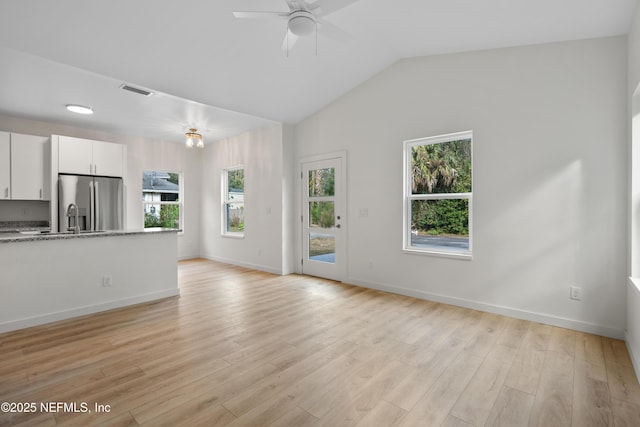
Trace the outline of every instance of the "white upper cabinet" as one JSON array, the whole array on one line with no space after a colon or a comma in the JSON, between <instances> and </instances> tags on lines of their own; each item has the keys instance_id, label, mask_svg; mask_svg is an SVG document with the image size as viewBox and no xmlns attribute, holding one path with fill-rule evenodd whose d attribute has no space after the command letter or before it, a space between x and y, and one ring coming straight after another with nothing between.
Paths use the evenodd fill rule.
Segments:
<instances>
[{"instance_id":1,"label":"white upper cabinet","mask_svg":"<svg viewBox=\"0 0 640 427\"><path fill-rule=\"evenodd\" d=\"M93 141L84 139L60 136L58 139L58 155L59 172L64 173L91 175L93 170Z\"/></svg>"},{"instance_id":2,"label":"white upper cabinet","mask_svg":"<svg viewBox=\"0 0 640 427\"><path fill-rule=\"evenodd\" d=\"M5 132L0 132L0 200L48 200L50 194L45 187L45 146L48 141L47 137L36 136Z\"/></svg>"},{"instance_id":3,"label":"white upper cabinet","mask_svg":"<svg viewBox=\"0 0 640 427\"><path fill-rule=\"evenodd\" d=\"M7 132L0 132L0 200L10 199L10 173L11 169L10 164L11 159L10 156L10 134Z\"/></svg>"},{"instance_id":4,"label":"white upper cabinet","mask_svg":"<svg viewBox=\"0 0 640 427\"><path fill-rule=\"evenodd\" d=\"M123 145L119 144L62 136L58 136L58 171L61 173L122 177L124 170L124 152Z\"/></svg>"},{"instance_id":5,"label":"white upper cabinet","mask_svg":"<svg viewBox=\"0 0 640 427\"><path fill-rule=\"evenodd\" d=\"M44 186L44 152L48 137L45 137L11 133L11 198L15 200L43 200L48 199Z\"/></svg>"},{"instance_id":6,"label":"white upper cabinet","mask_svg":"<svg viewBox=\"0 0 640 427\"><path fill-rule=\"evenodd\" d=\"M124 169L123 154L123 145L114 143L102 142L95 141L93 145L93 149L94 175L119 177L123 176Z\"/></svg>"},{"instance_id":7,"label":"white upper cabinet","mask_svg":"<svg viewBox=\"0 0 640 427\"><path fill-rule=\"evenodd\" d=\"M11 198L11 134L8 132L0 132L0 200L9 199Z\"/></svg>"}]
</instances>

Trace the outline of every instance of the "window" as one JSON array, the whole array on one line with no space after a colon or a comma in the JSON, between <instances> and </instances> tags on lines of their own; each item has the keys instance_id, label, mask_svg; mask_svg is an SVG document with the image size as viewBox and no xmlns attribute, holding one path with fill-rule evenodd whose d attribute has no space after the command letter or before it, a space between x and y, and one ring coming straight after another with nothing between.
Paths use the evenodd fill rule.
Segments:
<instances>
[{"instance_id":1,"label":"window","mask_svg":"<svg viewBox=\"0 0 640 427\"><path fill-rule=\"evenodd\" d=\"M142 199L144 216L144 228L150 228L159 227L177 229L182 229L183 207L183 197L182 174L162 171L143 171Z\"/></svg>"},{"instance_id":2,"label":"window","mask_svg":"<svg viewBox=\"0 0 640 427\"><path fill-rule=\"evenodd\" d=\"M223 235L242 237L244 233L244 168L240 166L238 167L230 168L223 171L223 189L222 193L223 223L222 231Z\"/></svg>"},{"instance_id":3,"label":"window","mask_svg":"<svg viewBox=\"0 0 640 427\"><path fill-rule=\"evenodd\" d=\"M469 131L409 141L404 142L404 169L405 173L404 192L404 250L410 252L441 254L457 257L469 258L471 254L472 171L472 132Z\"/></svg>"}]
</instances>

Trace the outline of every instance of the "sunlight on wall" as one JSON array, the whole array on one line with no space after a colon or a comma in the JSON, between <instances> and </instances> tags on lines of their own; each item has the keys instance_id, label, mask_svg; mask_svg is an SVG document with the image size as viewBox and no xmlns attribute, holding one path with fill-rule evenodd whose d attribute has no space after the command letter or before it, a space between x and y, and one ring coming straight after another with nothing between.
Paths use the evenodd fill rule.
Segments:
<instances>
[{"instance_id":1,"label":"sunlight on wall","mask_svg":"<svg viewBox=\"0 0 640 427\"><path fill-rule=\"evenodd\" d=\"M632 98L631 148L631 186L630 203L631 207L630 218L631 235L630 272L632 277L640 277L640 86L638 86Z\"/></svg>"},{"instance_id":2,"label":"sunlight on wall","mask_svg":"<svg viewBox=\"0 0 640 427\"><path fill-rule=\"evenodd\" d=\"M589 230L584 213L587 195L587 177L582 160L578 159L570 162L541 168L536 176L530 176L522 181L522 192L510 195L510 206L493 217L488 229L489 233L501 234L494 242L492 257L492 274L486 287L482 287L483 297L493 298L506 293L511 294L514 300L527 301L539 312L548 313L550 306L566 300L557 293L567 291L570 285L585 284L587 279L579 267L580 259L586 255L580 253L586 239L591 238L580 230ZM529 283L533 286L513 286L514 283ZM513 261L507 264L501 261L509 257Z\"/></svg>"}]
</instances>

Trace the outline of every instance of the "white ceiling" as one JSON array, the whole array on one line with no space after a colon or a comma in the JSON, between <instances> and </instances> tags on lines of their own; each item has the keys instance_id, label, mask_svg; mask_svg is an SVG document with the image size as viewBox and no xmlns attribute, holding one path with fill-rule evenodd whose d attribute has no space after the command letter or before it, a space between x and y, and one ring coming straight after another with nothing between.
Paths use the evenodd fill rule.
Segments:
<instances>
[{"instance_id":1,"label":"white ceiling","mask_svg":"<svg viewBox=\"0 0 640 427\"><path fill-rule=\"evenodd\" d=\"M217 140L274 122L295 123L315 112L401 58L502 47L627 34L638 0L360 0L328 16L324 19L350 33L350 39L343 43L319 36L316 49L314 37L300 41L288 56L280 49L286 28L284 21L238 20L232 16L233 10L288 11L285 0L120 0L98 1L74 0L0 0L0 112L16 116L182 142L181 134L190 126L204 129L205 140ZM62 108L69 102L91 105L97 112L91 117L73 115ZM118 89L122 82L158 92L147 99Z\"/></svg>"}]
</instances>

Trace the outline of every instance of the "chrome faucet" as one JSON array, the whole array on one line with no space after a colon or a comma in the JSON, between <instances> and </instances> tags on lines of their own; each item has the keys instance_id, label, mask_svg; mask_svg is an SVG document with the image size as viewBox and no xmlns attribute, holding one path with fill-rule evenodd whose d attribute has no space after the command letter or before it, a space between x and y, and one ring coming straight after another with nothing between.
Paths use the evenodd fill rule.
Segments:
<instances>
[{"instance_id":1,"label":"chrome faucet","mask_svg":"<svg viewBox=\"0 0 640 427\"><path fill-rule=\"evenodd\" d=\"M79 219L79 211L77 205L74 203L70 203L67 208L66 216L69 218L73 215L75 218L75 226L73 227L67 227L67 231L73 231L74 234L79 234L80 232ZM72 209L74 213L71 213Z\"/></svg>"}]
</instances>

